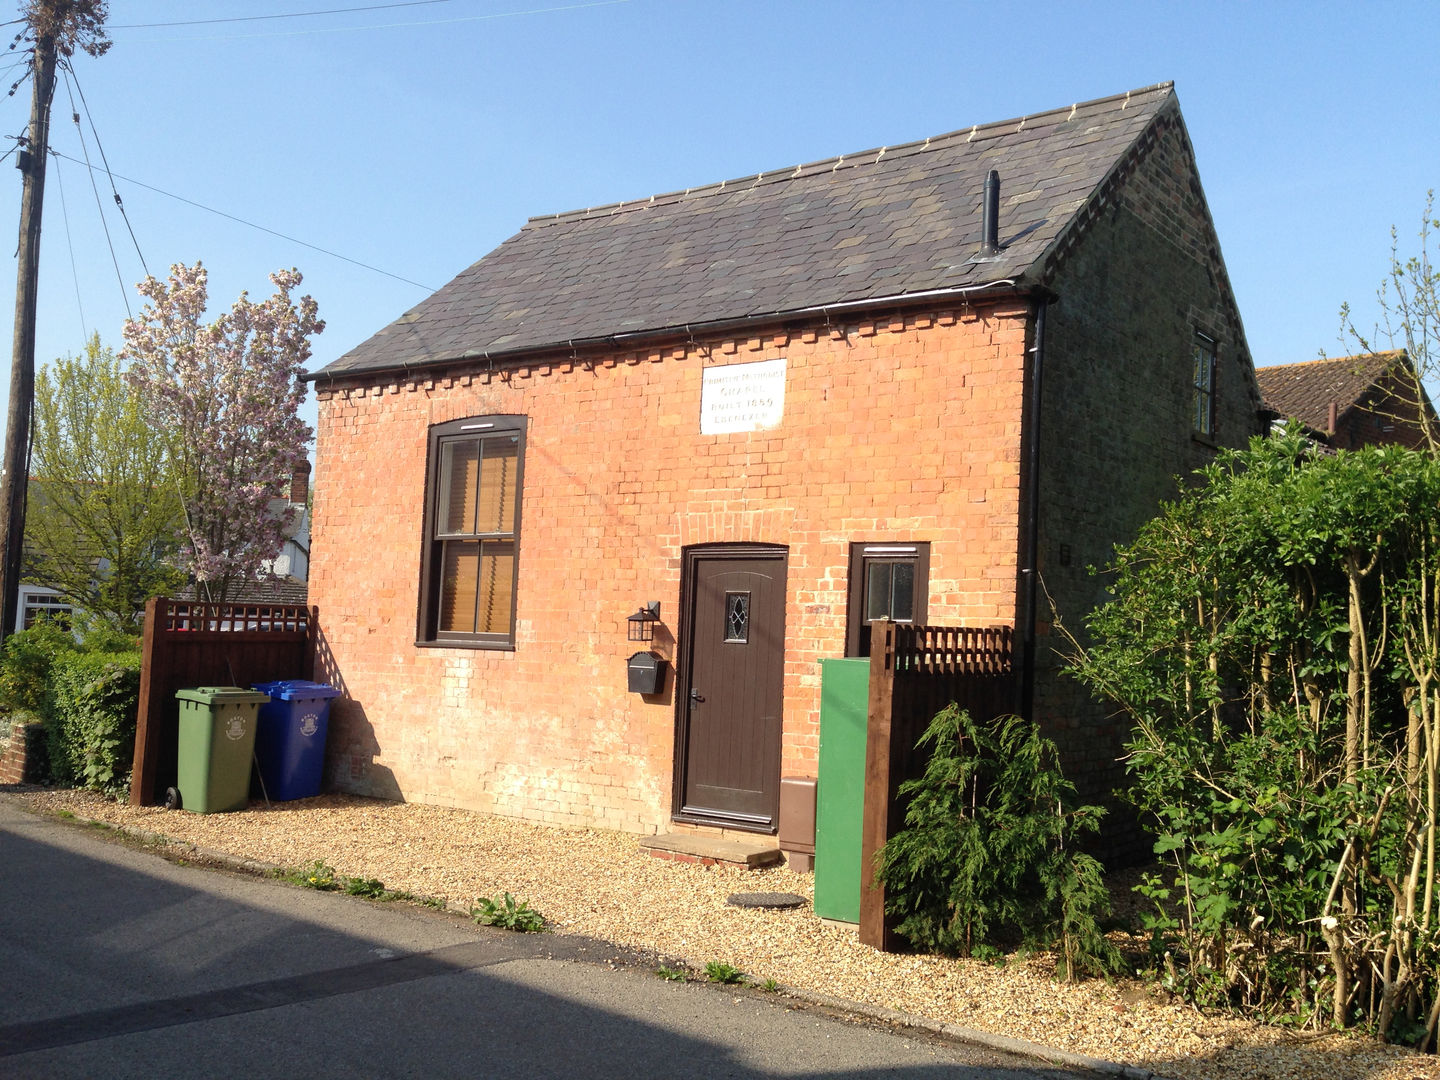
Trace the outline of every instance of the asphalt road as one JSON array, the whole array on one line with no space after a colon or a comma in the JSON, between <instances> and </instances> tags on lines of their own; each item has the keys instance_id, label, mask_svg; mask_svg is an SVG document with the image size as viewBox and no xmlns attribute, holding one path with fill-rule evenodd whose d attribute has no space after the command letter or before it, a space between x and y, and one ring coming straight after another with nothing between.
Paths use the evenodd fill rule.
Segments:
<instances>
[{"instance_id":1,"label":"asphalt road","mask_svg":"<svg viewBox=\"0 0 1440 1080\"><path fill-rule=\"evenodd\" d=\"M600 942L554 935L527 935L476 927L454 915L302 889L263 879L175 864L81 826L30 816L0 798L0 1076L8 1078L366 1077L751 1078L1057 1080L1079 1076L999 1053L847 1020L775 995L658 979L647 964Z\"/></svg>"}]
</instances>

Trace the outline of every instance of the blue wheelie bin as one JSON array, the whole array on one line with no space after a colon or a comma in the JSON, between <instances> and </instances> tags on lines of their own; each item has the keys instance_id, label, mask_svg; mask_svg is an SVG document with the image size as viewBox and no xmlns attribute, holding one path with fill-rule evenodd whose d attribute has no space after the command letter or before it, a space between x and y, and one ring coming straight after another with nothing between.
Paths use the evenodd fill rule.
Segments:
<instances>
[{"instance_id":1,"label":"blue wheelie bin","mask_svg":"<svg viewBox=\"0 0 1440 1080\"><path fill-rule=\"evenodd\" d=\"M284 801L311 797L319 794L322 778L330 701L341 693L330 685L304 680L287 680L252 684L253 689L268 694L271 700L259 710L255 747L259 777L263 784L263 791L271 800Z\"/></svg>"}]
</instances>

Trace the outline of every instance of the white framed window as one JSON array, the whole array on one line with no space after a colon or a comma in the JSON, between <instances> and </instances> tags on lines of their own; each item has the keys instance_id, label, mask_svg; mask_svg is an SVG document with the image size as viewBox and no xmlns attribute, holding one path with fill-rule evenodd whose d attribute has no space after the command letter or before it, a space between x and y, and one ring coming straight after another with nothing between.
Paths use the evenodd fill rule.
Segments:
<instances>
[{"instance_id":1,"label":"white framed window","mask_svg":"<svg viewBox=\"0 0 1440 1080\"><path fill-rule=\"evenodd\" d=\"M31 628L39 617L45 616L50 617L62 626L68 626L73 613L72 605L52 590L41 587L21 586L17 611L17 623L15 631Z\"/></svg>"}]
</instances>

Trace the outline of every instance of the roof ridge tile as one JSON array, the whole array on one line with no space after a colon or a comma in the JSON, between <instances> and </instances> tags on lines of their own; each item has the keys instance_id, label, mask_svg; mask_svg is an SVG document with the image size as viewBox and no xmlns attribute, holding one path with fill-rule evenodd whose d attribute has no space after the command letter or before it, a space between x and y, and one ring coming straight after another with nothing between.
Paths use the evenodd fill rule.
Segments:
<instances>
[{"instance_id":1,"label":"roof ridge tile","mask_svg":"<svg viewBox=\"0 0 1440 1080\"><path fill-rule=\"evenodd\" d=\"M1335 357L1331 356L1320 356L1301 361L1292 361L1287 363L1266 365L1256 370L1272 372L1293 368L1307 368L1327 364L1340 364L1350 362L1373 362L1383 360L1388 362L1400 358L1405 352L1404 348L1385 350L1377 350L1370 352Z\"/></svg>"},{"instance_id":2,"label":"roof ridge tile","mask_svg":"<svg viewBox=\"0 0 1440 1080\"><path fill-rule=\"evenodd\" d=\"M607 216L620 212L718 194L747 180L756 187L768 176L775 182L811 175L807 170L832 172L861 165L876 165L889 151L893 157L899 151L917 152L937 148L964 135L967 143L1026 131L1028 126L1042 126L1042 122L1067 113L1058 123L1069 123L1081 109L1091 110L1120 101L1123 113L1133 100L1171 93L1174 81L1166 81L1126 92L1003 120L974 125L892 147L881 146L802 164L763 171L756 174L644 197L530 217L521 230L540 228L590 217ZM852 165L845 164L851 158L863 159Z\"/></svg>"}]
</instances>

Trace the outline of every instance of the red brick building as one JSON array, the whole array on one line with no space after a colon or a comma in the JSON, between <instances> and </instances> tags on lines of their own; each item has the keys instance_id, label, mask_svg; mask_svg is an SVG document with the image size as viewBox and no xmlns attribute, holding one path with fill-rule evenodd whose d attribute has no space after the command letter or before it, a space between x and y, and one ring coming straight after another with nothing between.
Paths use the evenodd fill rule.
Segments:
<instances>
[{"instance_id":1,"label":"red brick building","mask_svg":"<svg viewBox=\"0 0 1440 1080\"><path fill-rule=\"evenodd\" d=\"M1173 478L1258 431L1255 377L1177 102L1170 85L669 195L536 219L440 291L314 376L320 402L310 596L321 612L323 677L341 686L330 733L330 780L342 789L551 821L649 832L695 827L774 831L780 775L815 773L821 657L860 653L871 617L955 625L1009 625L1028 647L1015 697L1057 737L1089 793L1114 787L1119 732L1054 668L1046 593L1073 626L1102 593L1084 568L1106 560L1173 489ZM627 656L651 649L668 663L658 693L627 691ZM660 608L649 646L627 641L627 618L654 601Z\"/></svg>"}]
</instances>

